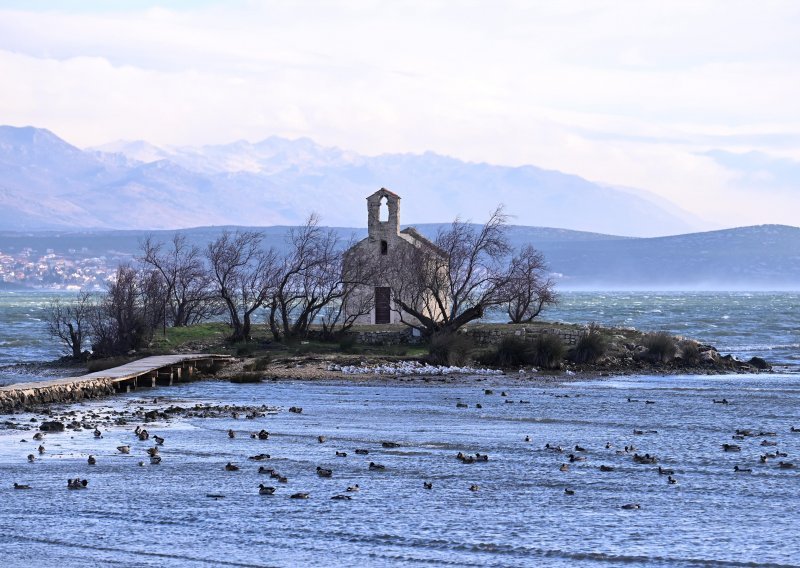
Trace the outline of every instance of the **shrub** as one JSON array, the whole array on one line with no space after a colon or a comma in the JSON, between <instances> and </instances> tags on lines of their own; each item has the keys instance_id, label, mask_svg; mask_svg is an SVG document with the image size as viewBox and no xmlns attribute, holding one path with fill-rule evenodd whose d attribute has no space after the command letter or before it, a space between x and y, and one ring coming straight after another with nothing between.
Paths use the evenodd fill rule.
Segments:
<instances>
[{"instance_id":1,"label":"shrub","mask_svg":"<svg viewBox=\"0 0 800 568\"><path fill-rule=\"evenodd\" d=\"M257 351L258 347L257 343L240 343L236 345L236 355L242 357L250 356Z\"/></svg>"},{"instance_id":2,"label":"shrub","mask_svg":"<svg viewBox=\"0 0 800 568\"><path fill-rule=\"evenodd\" d=\"M665 332L660 332L646 336L644 344L647 350L646 354L649 359L655 362L669 362L674 358L677 352L677 346L675 341L669 333Z\"/></svg>"},{"instance_id":3,"label":"shrub","mask_svg":"<svg viewBox=\"0 0 800 568\"><path fill-rule=\"evenodd\" d=\"M493 360L491 364L495 364L504 367L517 367L534 363L535 355L533 343L515 336L506 336L499 343L496 350L493 354Z\"/></svg>"},{"instance_id":4,"label":"shrub","mask_svg":"<svg viewBox=\"0 0 800 568\"><path fill-rule=\"evenodd\" d=\"M605 354L607 347L605 338L596 325L591 324L587 333L581 336L576 345L573 352L573 360L577 363L593 363Z\"/></svg>"},{"instance_id":5,"label":"shrub","mask_svg":"<svg viewBox=\"0 0 800 568\"><path fill-rule=\"evenodd\" d=\"M681 342L680 346L681 350L681 357L684 363L688 365L697 365L700 361L700 352L697 342L686 340Z\"/></svg>"},{"instance_id":6,"label":"shrub","mask_svg":"<svg viewBox=\"0 0 800 568\"><path fill-rule=\"evenodd\" d=\"M533 342L532 346L534 355L533 359L533 363L538 366L545 369L556 369L560 368L565 352L564 344L558 336L553 334L540 334Z\"/></svg>"},{"instance_id":7,"label":"shrub","mask_svg":"<svg viewBox=\"0 0 800 568\"><path fill-rule=\"evenodd\" d=\"M470 352L473 348L473 343L465 335L454 333L443 333L434 335L430 340L428 361L432 364L441 365L461 366L467 364L470 359Z\"/></svg>"},{"instance_id":8,"label":"shrub","mask_svg":"<svg viewBox=\"0 0 800 568\"><path fill-rule=\"evenodd\" d=\"M339 340L339 350L344 353L350 353L354 352L357 341L355 336L351 334L343 334Z\"/></svg>"}]
</instances>

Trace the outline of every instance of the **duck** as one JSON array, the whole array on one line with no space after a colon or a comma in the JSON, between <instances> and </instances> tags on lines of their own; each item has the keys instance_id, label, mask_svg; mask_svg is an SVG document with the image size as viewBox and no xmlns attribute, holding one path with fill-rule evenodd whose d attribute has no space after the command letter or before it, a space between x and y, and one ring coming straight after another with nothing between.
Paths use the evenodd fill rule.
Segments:
<instances>
[{"instance_id":1,"label":"duck","mask_svg":"<svg viewBox=\"0 0 800 568\"><path fill-rule=\"evenodd\" d=\"M635 453L633 457L633 462L640 464L654 464L658 461L656 457L652 456L648 453L641 455Z\"/></svg>"},{"instance_id":2,"label":"duck","mask_svg":"<svg viewBox=\"0 0 800 568\"><path fill-rule=\"evenodd\" d=\"M332 477L332 473L333 473L331 469L322 468L321 466L317 466L316 470L317 474L319 477L328 478Z\"/></svg>"},{"instance_id":3,"label":"duck","mask_svg":"<svg viewBox=\"0 0 800 568\"><path fill-rule=\"evenodd\" d=\"M579 445L575 445L574 451L579 452L586 452L587 450Z\"/></svg>"},{"instance_id":4,"label":"duck","mask_svg":"<svg viewBox=\"0 0 800 568\"><path fill-rule=\"evenodd\" d=\"M613 447L610 442L607 442L605 446L605 449L612 449Z\"/></svg>"},{"instance_id":5,"label":"duck","mask_svg":"<svg viewBox=\"0 0 800 568\"><path fill-rule=\"evenodd\" d=\"M275 487L268 486L262 485L264 484L259 484L259 494L262 495L271 495L275 493Z\"/></svg>"},{"instance_id":6,"label":"duck","mask_svg":"<svg viewBox=\"0 0 800 568\"><path fill-rule=\"evenodd\" d=\"M729 401L725 398L724 398L720 400L714 399L712 399L714 404L725 404L725 405L729 404Z\"/></svg>"},{"instance_id":7,"label":"duck","mask_svg":"<svg viewBox=\"0 0 800 568\"><path fill-rule=\"evenodd\" d=\"M317 438L319 443L323 443L326 442L327 439L326 436L320 435Z\"/></svg>"},{"instance_id":8,"label":"duck","mask_svg":"<svg viewBox=\"0 0 800 568\"><path fill-rule=\"evenodd\" d=\"M396 448L400 446L400 444L396 442L387 441L383 441L385 442L382 442L382 447L387 448Z\"/></svg>"},{"instance_id":9,"label":"duck","mask_svg":"<svg viewBox=\"0 0 800 568\"><path fill-rule=\"evenodd\" d=\"M600 465L599 469L600 469L601 472L609 472L614 471L615 468L612 466L604 465Z\"/></svg>"},{"instance_id":10,"label":"duck","mask_svg":"<svg viewBox=\"0 0 800 568\"><path fill-rule=\"evenodd\" d=\"M227 432L228 438L233 439L236 437L236 434L234 430L230 429Z\"/></svg>"},{"instance_id":11,"label":"duck","mask_svg":"<svg viewBox=\"0 0 800 568\"><path fill-rule=\"evenodd\" d=\"M677 479L670 475L667 479L668 484L677 484Z\"/></svg>"},{"instance_id":12,"label":"duck","mask_svg":"<svg viewBox=\"0 0 800 568\"><path fill-rule=\"evenodd\" d=\"M476 452L475 456L475 460L481 462L486 462L490 459L489 458L488 454L481 454L477 452Z\"/></svg>"},{"instance_id":13,"label":"duck","mask_svg":"<svg viewBox=\"0 0 800 568\"><path fill-rule=\"evenodd\" d=\"M457 401L456 408L468 408L468 403L458 402Z\"/></svg>"},{"instance_id":14,"label":"duck","mask_svg":"<svg viewBox=\"0 0 800 568\"><path fill-rule=\"evenodd\" d=\"M493 394L493 390L491 389L484 389L484 394L487 395L491 395Z\"/></svg>"},{"instance_id":15,"label":"duck","mask_svg":"<svg viewBox=\"0 0 800 568\"><path fill-rule=\"evenodd\" d=\"M43 439L44 438L44 434L42 432L38 432L33 435L33 439L38 441Z\"/></svg>"},{"instance_id":16,"label":"duck","mask_svg":"<svg viewBox=\"0 0 800 568\"><path fill-rule=\"evenodd\" d=\"M34 462L36 458L34 455L35 454L30 454L27 456L27 460L31 463L33 463Z\"/></svg>"},{"instance_id":17,"label":"duck","mask_svg":"<svg viewBox=\"0 0 800 568\"><path fill-rule=\"evenodd\" d=\"M39 454L41 454L45 453L45 448L44 446L40 444L37 449Z\"/></svg>"},{"instance_id":18,"label":"duck","mask_svg":"<svg viewBox=\"0 0 800 568\"><path fill-rule=\"evenodd\" d=\"M562 472L568 472L569 470L569 465L565 463L566 464L562 464L559 469Z\"/></svg>"},{"instance_id":19,"label":"duck","mask_svg":"<svg viewBox=\"0 0 800 568\"><path fill-rule=\"evenodd\" d=\"M659 465L658 470L659 475L666 475L670 476L675 474L674 470L670 469L667 469L660 467Z\"/></svg>"},{"instance_id":20,"label":"duck","mask_svg":"<svg viewBox=\"0 0 800 568\"><path fill-rule=\"evenodd\" d=\"M68 479L67 485L68 489L85 489L88 485L88 480L84 479L82 480L77 478L75 479Z\"/></svg>"},{"instance_id":21,"label":"duck","mask_svg":"<svg viewBox=\"0 0 800 568\"><path fill-rule=\"evenodd\" d=\"M145 429L141 429L137 435L140 441L145 441L149 439L149 434L147 430Z\"/></svg>"},{"instance_id":22,"label":"duck","mask_svg":"<svg viewBox=\"0 0 800 568\"><path fill-rule=\"evenodd\" d=\"M567 488L564 489L564 494L568 496L570 496L575 495L575 491L571 489Z\"/></svg>"},{"instance_id":23,"label":"duck","mask_svg":"<svg viewBox=\"0 0 800 568\"><path fill-rule=\"evenodd\" d=\"M165 440L164 438L157 435L154 435L154 439L157 445L163 445Z\"/></svg>"},{"instance_id":24,"label":"duck","mask_svg":"<svg viewBox=\"0 0 800 568\"><path fill-rule=\"evenodd\" d=\"M378 464L370 461L369 466L369 470L374 470L383 471L386 469L385 465Z\"/></svg>"},{"instance_id":25,"label":"duck","mask_svg":"<svg viewBox=\"0 0 800 568\"><path fill-rule=\"evenodd\" d=\"M355 485L348 486L346 490L348 492L357 492L361 489L360 488L358 484L353 484Z\"/></svg>"},{"instance_id":26,"label":"duck","mask_svg":"<svg viewBox=\"0 0 800 568\"><path fill-rule=\"evenodd\" d=\"M267 468L263 466L260 466L258 470L259 475L260 474L270 474L274 473L274 469L271 468Z\"/></svg>"},{"instance_id":27,"label":"duck","mask_svg":"<svg viewBox=\"0 0 800 568\"><path fill-rule=\"evenodd\" d=\"M93 434L95 438L100 438L102 437L102 433L96 426L93 432Z\"/></svg>"},{"instance_id":28,"label":"duck","mask_svg":"<svg viewBox=\"0 0 800 568\"><path fill-rule=\"evenodd\" d=\"M233 464L230 462L228 462L225 466L225 470L228 471L239 471L240 468L234 464Z\"/></svg>"},{"instance_id":29,"label":"duck","mask_svg":"<svg viewBox=\"0 0 800 568\"><path fill-rule=\"evenodd\" d=\"M742 468L735 464L734 468L734 472L741 473L752 473L752 469L746 468Z\"/></svg>"},{"instance_id":30,"label":"duck","mask_svg":"<svg viewBox=\"0 0 800 568\"><path fill-rule=\"evenodd\" d=\"M737 452L741 451L741 447L738 445L734 444L730 444L724 443L726 444L722 444L722 447L723 451L730 452Z\"/></svg>"},{"instance_id":31,"label":"duck","mask_svg":"<svg viewBox=\"0 0 800 568\"><path fill-rule=\"evenodd\" d=\"M15 482L13 485L14 489L24 490L27 489L31 489L30 485L26 484L20 484Z\"/></svg>"},{"instance_id":32,"label":"duck","mask_svg":"<svg viewBox=\"0 0 800 568\"><path fill-rule=\"evenodd\" d=\"M338 494L331 497L331 500L352 500L352 496L342 494Z\"/></svg>"},{"instance_id":33,"label":"duck","mask_svg":"<svg viewBox=\"0 0 800 568\"><path fill-rule=\"evenodd\" d=\"M472 484L469 489L469 490L473 492L477 492L479 489L479 485L475 484Z\"/></svg>"},{"instance_id":34,"label":"duck","mask_svg":"<svg viewBox=\"0 0 800 568\"><path fill-rule=\"evenodd\" d=\"M556 452L563 452L563 448L560 446L552 446L548 443L545 444L545 449L548 450Z\"/></svg>"},{"instance_id":35,"label":"duck","mask_svg":"<svg viewBox=\"0 0 800 568\"><path fill-rule=\"evenodd\" d=\"M293 406L289 408L289 412L298 414L302 413L303 410L302 407L299 407Z\"/></svg>"},{"instance_id":36,"label":"duck","mask_svg":"<svg viewBox=\"0 0 800 568\"><path fill-rule=\"evenodd\" d=\"M776 441L764 440L759 444L763 447L773 446L777 446L777 442Z\"/></svg>"},{"instance_id":37,"label":"duck","mask_svg":"<svg viewBox=\"0 0 800 568\"><path fill-rule=\"evenodd\" d=\"M779 461L778 467L781 469L791 469L795 467L793 463L789 462L785 462L781 461L780 463Z\"/></svg>"},{"instance_id":38,"label":"duck","mask_svg":"<svg viewBox=\"0 0 800 568\"><path fill-rule=\"evenodd\" d=\"M159 454L159 450L158 447L153 446L155 447L149 448L145 452L151 457L155 456Z\"/></svg>"},{"instance_id":39,"label":"duck","mask_svg":"<svg viewBox=\"0 0 800 568\"><path fill-rule=\"evenodd\" d=\"M116 448L120 453L125 454L129 454L130 452L130 446L128 445L121 445Z\"/></svg>"},{"instance_id":40,"label":"duck","mask_svg":"<svg viewBox=\"0 0 800 568\"><path fill-rule=\"evenodd\" d=\"M280 483L288 483L288 478L284 476L278 476L276 480Z\"/></svg>"},{"instance_id":41,"label":"duck","mask_svg":"<svg viewBox=\"0 0 800 568\"><path fill-rule=\"evenodd\" d=\"M423 482L423 488L427 490L431 490L433 487L433 486L432 482Z\"/></svg>"},{"instance_id":42,"label":"duck","mask_svg":"<svg viewBox=\"0 0 800 568\"><path fill-rule=\"evenodd\" d=\"M251 456L248 457L249 460L257 461L261 461L266 460L271 458L270 454L263 453Z\"/></svg>"},{"instance_id":43,"label":"duck","mask_svg":"<svg viewBox=\"0 0 800 568\"><path fill-rule=\"evenodd\" d=\"M309 497L309 493L303 492L299 492L291 495L290 498L295 499L308 499Z\"/></svg>"},{"instance_id":44,"label":"duck","mask_svg":"<svg viewBox=\"0 0 800 568\"><path fill-rule=\"evenodd\" d=\"M94 465L96 464L96 460L95 456L91 455L89 455L87 461L88 465Z\"/></svg>"},{"instance_id":45,"label":"duck","mask_svg":"<svg viewBox=\"0 0 800 568\"><path fill-rule=\"evenodd\" d=\"M643 435L644 433L644 431L642 430L634 429L633 432L634 435Z\"/></svg>"},{"instance_id":46,"label":"duck","mask_svg":"<svg viewBox=\"0 0 800 568\"><path fill-rule=\"evenodd\" d=\"M800 428L797 428L793 426L790 427L790 432L795 433L796 433L800 432ZM34 438L36 438L35 435Z\"/></svg>"},{"instance_id":47,"label":"duck","mask_svg":"<svg viewBox=\"0 0 800 568\"><path fill-rule=\"evenodd\" d=\"M365 449L356 449L355 452L356 454L361 455L367 455L369 454L369 450Z\"/></svg>"},{"instance_id":48,"label":"duck","mask_svg":"<svg viewBox=\"0 0 800 568\"><path fill-rule=\"evenodd\" d=\"M641 509L641 508L640 504L636 503L628 503L630 504L625 504L621 506L622 509L629 510L636 510Z\"/></svg>"},{"instance_id":49,"label":"duck","mask_svg":"<svg viewBox=\"0 0 800 568\"><path fill-rule=\"evenodd\" d=\"M258 440L267 440L269 437L269 432L266 432L268 431L262 429L257 435Z\"/></svg>"},{"instance_id":50,"label":"duck","mask_svg":"<svg viewBox=\"0 0 800 568\"><path fill-rule=\"evenodd\" d=\"M524 439L525 442L531 442L531 439L529 435L526 435Z\"/></svg>"},{"instance_id":51,"label":"duck","mask_svg":"<svg viewBox=\"0 0 800 568\"><path fill-rule=\"evenodd\" d=\"M336 451L335 453L336 457L347 457L347 453L342 451Z\"/></svg>"},{"instance_id":52,"label":"duck","mask_svg":"<svg viewBox=\"0 0 800 568\"><path fill-rule=\"evenodd\" d=\"M569 454L568 458L569 458L570 463L581 462L585 461L588 459L586 457L582 457L576 456L573 454Z\"/></svg>"},{"instance_id":53,"label":"duck","mask_svg":"<svg viewBox=\"0 0 800 568\"><path fill-rule=\"evenodd\" d=\"M157 455L154 455L150 457L150 462L152 465L156 465L160 464L162 460L161 456Z\"/></svg>"}]
</instances>

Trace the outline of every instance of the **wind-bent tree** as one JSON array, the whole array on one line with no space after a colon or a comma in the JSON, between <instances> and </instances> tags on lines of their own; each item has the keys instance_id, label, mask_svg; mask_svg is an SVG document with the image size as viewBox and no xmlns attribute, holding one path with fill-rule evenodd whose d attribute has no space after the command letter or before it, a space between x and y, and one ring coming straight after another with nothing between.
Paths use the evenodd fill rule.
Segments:
<instances>
[{"instance_id":1,"label":"wind-bent tree","mask_svg":"<svg viewBox=\"0 0 800 568\"><path fill-rule=\"evenodd\" d=\"M556 304L558 299L554 289L555 285L554 281L546 276L548 268L542 253L538 251L531 245L526 245L521 250L510 262L506 294L508 298L506 309L508 315L512 323L526 323L530 322L539 315L544 306Z\"/></svg>"},{"instance_id":2,"label":"wind-bent tree","mask_svg":"<svg viewBox=\"0 0 800 568\"><path fill-rule=\"evenodd\" d=\"M394 307L400 312L403 323L417 329L425 336L453 332L467 323L483 316L487 308L503 304L506 300L508 273L506 260L510 247L505 231L506 217L501 206L492 213L486 224L480 227L456 219L448 228L439 232L434 242L435 248L424 245L411 249L407 247L388 260L385 267L392 274Z\"/></svg>"},{"instance_id":3,"label":"wind-bent tree","mask_svg":"<svg viewBox=\"0 0 800 568\"><path fill-rule=\"evenodd\" d=\"M338 237L334 230L319 227L319 217L312 213L303 226L290 230L288 237L288 250L279 263L274 294L269 306L268 322L272 333L276 340L291 339L307 336L309 327L325 308L336 302L340 302L349 289L344 280L342 270L343 255Z\"/></svg>"},{"instance_id":4,"label":"wind-bent tree","mask_svg":"<svg viewBox=\"0 0 800 568\"><path fill-rule=\"evenodd\" d=\"M168 243L156 241L152 236L148 236L140 245L142 262L157 272L163 279L166 297L167 318L171 326L178 327L195 324L211 315L219 314L219 306L215 303L211 287L212 279L206 268L202 252L197 246L188 244L185 234L176 233Z\"/></svg>"},{"instance_id":5,"label":"wind-bent tree","mask_svg":"<svg viewBox=\"0 0 800 568\"><path fill-rule=\"evenodd\" d=\"M249 341L251 335L252 314L264 305L274 295L275 285L277 254L271 249L266 251L262 247L263 234L251 231L232 232L226 231L208 246L206 255L211 273L215 295L222 301L229 314L232 330L231 341Z\"/></svg>"},{"instance_id":6,"label":"wind-bent tree","mask_svg":"<svg viewBox=\"0 0 800 568\"><path fill-rule=\"evenodd\" d=\"M77 296L68 301L64 301L60 298L53 299L49 304L46 311L46 321L49 334L60 341L69 355L76 360L82 358L83 344L88 335L91 313L93 306L92 293L85 291L79 291Z\"/></svg>"}]
</instances>

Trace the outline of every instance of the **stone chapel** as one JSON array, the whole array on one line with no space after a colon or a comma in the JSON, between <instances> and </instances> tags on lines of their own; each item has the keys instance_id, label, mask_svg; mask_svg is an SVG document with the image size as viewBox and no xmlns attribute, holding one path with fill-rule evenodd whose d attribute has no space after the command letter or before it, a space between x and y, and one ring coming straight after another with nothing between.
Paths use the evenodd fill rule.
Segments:
<instances>
[{"instance_id":1,"label":"stone chapel","mask_svg":"<svg viewBox=\"0 0 800 568\"><path fill-rule=\"evenodd\" d=\"M442 251L412 227L400 230L400 196L384 187L367 197L368 227L368 236L351 247L345 254L345 271L348 264L367 258L377 262L390 261L393 254L405 247L424 248L428 254L444 255ZM360 294L374 294L374 305L370 313L359 316L355 323L362 324L394 324L401 323L401 315L392 304L392 282L388 281L386 274L378 273L371 285L363 285Z\"/></svg>"}]
</instances>

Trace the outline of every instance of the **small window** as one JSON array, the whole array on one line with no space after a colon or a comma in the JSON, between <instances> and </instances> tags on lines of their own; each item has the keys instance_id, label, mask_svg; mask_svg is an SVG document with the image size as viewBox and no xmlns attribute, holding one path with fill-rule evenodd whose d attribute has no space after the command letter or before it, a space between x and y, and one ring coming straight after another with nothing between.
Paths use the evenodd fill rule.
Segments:
<instances>
[{"instance_id":1,"label":"small window","mask_svg":"<svg viewBox=\"0 0 800 568\"><path fill-rule=\"evenodd\" d=\"M388 253L388 245L387 241L383 240L381 240L381 255L387 255Z\"/></svg>"}]
</instances>

